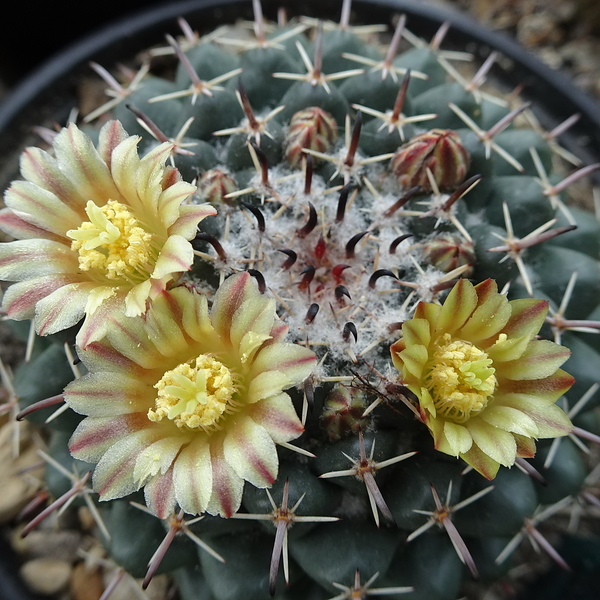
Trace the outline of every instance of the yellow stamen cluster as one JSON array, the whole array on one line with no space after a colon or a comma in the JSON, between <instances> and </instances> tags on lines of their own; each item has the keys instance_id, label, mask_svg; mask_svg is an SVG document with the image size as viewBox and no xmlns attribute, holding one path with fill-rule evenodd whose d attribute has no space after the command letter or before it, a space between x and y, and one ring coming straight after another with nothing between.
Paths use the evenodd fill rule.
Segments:
<instances>
[{"instance_id":1,"label":"yellow stamen cluster","mask_svg":"<svg viewBox=\"0 0 600 600\"><path fill-rule=\"evenodd\" d=\"M429 371L425 379L426 385L431 395L436 409L445 417L457 423L462 423L485 408L496 387L495 369L491 367L492 361L486 353L469 342L452 339L449 333L445 333L442 337L428 366Z\"/></svg>"},{"instance_id":2,"label":"yellow stamen cluster","mask_svg":"<svg viewBox=\"0 0 600 600\"><path fill-rule=\"evenodd\" d=\"M179 428L185 427L193 429L201 428L207 431L218 429L217 423L225 411L232 408L232 398L236 390L233 374L226 366L209 355L200 355L195 360L195 365L183 363L165 373L159 382L154 386L158 391L154 409L149 409L148 418L156 423L164 418L172 419Z\"/></svg>"},{"instance_id":3,"label":"yellow stamen cluster","mask_svg":"<svg viewBox=\"0 0 600 600\"><path fill-rule=\"evenodd\" d=\"M78 229L67 231L66 235L73 240L70 248L79 253L79 266L82 271L98 270L109 279L130 278L140 269L145 270L145 266L149 263L152 255L151 241L152 235L144 230L125 205L110 199L104 206L99 207L92 201L87 201L86 212L90 220L82 223Z\"/></svg>"}]
</instances>

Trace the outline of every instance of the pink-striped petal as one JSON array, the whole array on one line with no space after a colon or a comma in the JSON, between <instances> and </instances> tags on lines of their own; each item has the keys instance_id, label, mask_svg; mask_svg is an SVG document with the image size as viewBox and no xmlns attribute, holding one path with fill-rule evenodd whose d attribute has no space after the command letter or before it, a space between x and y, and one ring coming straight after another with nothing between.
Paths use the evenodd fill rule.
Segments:
<instances>
[{"instance_id":1,"label":"pink-striped petal","mask_svg":"<svg viewBox=\"0 0 600 600\"><path fill-rule=\"evenodd\" d=\"M179 354L185 351L189 346L189 342L182 329L182 322L183 312L180 304L172 294L166 292L155 298L153 305L153 310L149 312L146 318L146 331L149 338L154 345L157 351L164 356L171 357Z\"/></svg>"},{"instance_id":2,"label":"pink-striped petal","mask_svg":"<svg viewBox=\"0 0 600 600\"><path fill-rule=\"evenodd\" d=\"M439 313L435 327L436 333L452 333L461 328L476 308L478 300L477 294L472 284L467 279L460 279L450 292L447 297Z\"/></svg>"},{"instance_id":3,"label":"pink-striped petal","mask_svg":"<svg viewBox=\"0 0 600 600\"><path fill-rule=\"evenodd\" d=\"M316 363L316 357L314 353L306 347L293 344L287 344L281 343L263 347L258 351L253 362L249 376L252 378L263 372L280 372L285 374L292 384L296 384L305 380L310 374L314 368Z\"/></svg>"},{"instance_id":4,"label":"pink-striped petal","mask_svg":"<svg viewBox=\"0 0 600 600\"><path fill-rule=\"evenodd\" d=\"M145 323L144 319L126 317L117 313L113 316L109 317L106 337L115 350L144 368L149 370L158 369L165 366L164 357L156 352L156 348L146 334Z\"/></svg>"},{"instance_id":5,"label":"pink-striped petal","mask_svg":"<svg viewBox=\"0 0 600 600\"><path fill-rule=\"evenodd\" d=\"M230 333L234 317L239 308L249 302L259 302L262 306L262 301L257 297L260 295L256 283L249 273L244 272L230 277L223 282L215 295L211 312L211 321L220 338L226 343L230 343Z\"/></svg>"},{"instance_id":6,"label":"pink-striped petal","mask_svg":"<svg viewBox=\"0 0 600 600\"><path fill-rule=\"evenodd\" d=\"M73 274L78 272L79 267L76 253L72 252L69 246L53 241L45 239L32 239L28 240L19 240L0 244L0 279L7 281L21 281L46 275L69 273Z\"/></svg>"},{"instance_id":7,"label":"pink-striped petal","mask_svg":"<svg viewBox=\"0 0 600 600\"><path fill-rule=\"evenodd\" d=\"M22 176L40 187L53 193L72 209L79 213L83 220L86 220L85 206L88 199L83 190L78 189L76 181L70 179L68 175L62 170L58 160L39 148L31 147L25 150L20 159L20 168Z\"/></svg>"},{"instance_id":8,"label":"pink-striped petal","mask_svg":"<svg viewBox=\"0 0 600 600\"><path fill-rule=\"evenodd\" d=\"M146 412L153 407L153 401L154 391L151 384L143 382L127 373L117 372L96 372L87 374L71 383L64 392L65 401L76 412L93 417L106 417L141 412Z\"/></svg>"},{"instance_id":9,"label":"pink-striped petal","mask_svg":"<svg viewBox=\"0 0 600 600\"><path fill-rule=\"evenodd\" d=\"M244 336L250 332L259 336L269 336L274 322L276 311L276 304L274 300L263 295L256 290L256 294L249 295L243 306L238 309L233 316L229 333L231 342L234 349L238 351L241 343Z\"/></svg>"},{"instance_id":10,"label":"pink-striped petal","mask_svg":"<svg viewBox=\"0 0 600 600\"><path fill-rule=\"evenodd\" d=\"M89 344L84 351L79 353L82 362L86 367L89 372L106 372L110 374L117 372L127 373L130 377L145 381L149 372L136 363L124 356L108 344L95 341ZM152 379L151 384L155 383Z\"/></svg>"},{"instance_id":11,"label":"pink-striped petal","mask_svg":"<svg viewBox=\"0 0 600 600\"><path fill-rule=\"evenodd\" d=\"M89 417L80 422L72 436L69 443L69 449L72 455L77 459L93 463L98 462L108 449L117 442L133 433L146 429L148 424L148 419L146 413L131 413L131 414L99 418Z\"/></svg>"},{"instance_id":12,"label":"pink-striped petal","mask_svg":"<svg viewBox=\"0 0 600 600\"><path fill-rule=\"evenodd\" d=\"M548 340L533 340L529 344L522 356L517 360L503 363L500 373L504 377L514 380L538 380L552 375L569 358L570 354L569 349L558 345Z\"/></svg>"},{"instance_id":13,"label":"pink-striped petal","mask_svg":"<svg viewBox=\"0 0 600 600\"><path fill-rule=\"evenodd\" d=\"M62 237L70 243L65 236L66 230L75 229L81 225L81 217L78 212L74 211L51 192L43 189L30 181L14 181L5 194L5 205L20 217L42 229Z\"/></svg>"},{"instance_id":14,"label":"pink-striped petal","mask_svg":"<svg viewBox=\"0 0 600 600\"><path fill-rule=\"evenodd\" d=\"M481 305L498 294L498 289L496 281L492 279L488 278L475 286L474 288L477 294L477 301L478 305Z\"/></svg>"},{"instance_id":15,"label":"pink-striped petal","mask_svg":"<svg viewBox=\"0 0 600 600\"><path fill-rule=\"evenodd\" d=\"M514 394L534 397L547 403L552 404L568 391L575 381L574 377L559 368L556 372L546 378L534 380L506 380L502 381L502 392L508 394Z\"/></svg>"},{"instance_id":16,"label":"pink-striped petal","mask_svg":"<svg viewBox=\"0 0 600 600\"><path fill-rule=\"evenodd\" d=\"M438 319L442 309L441 305L431 303L423 302L419 302L415 310L414 317L417 318L421 318L427 320L431 325L435 325Z\"/></svg>"},{"instance_id":17,"label":"pink-striped petal","mask_svg":"<svg viewBox=\"0 0 600 600\"><path fill-rule=\"evenodd\" d=\"M158 200L158 214L161 221L167 227L172 227L178 220L181 216L181 203L196 191L196 186L184 181L178 181L162 192ZM216 214L216 210L208 205L208 211L203 210L199 211L200 217L199 221L210 214ZM192 237L196 233L192 233Z\"/></svg>"},{"instance_id":18,"label":"pink-striped petal","mask_svg":"<svg viewBox=\"0 0 600 600\"><path fill-rule=\"evenodd\" d=\"M514 395L507 395L502 398L502 404L520 411L532 419L536 424L538 431L537 437L542 438L550 438L562 436L572 432L573 426L566 414L557 406L531 397L526 398Z\"/></svg>"},{"instance_id":19,"label":"pink-striped petal","mask_svg":"<svg viewBox=\"0 0 600 600\"><path fill-rule=\"evenodd\" d=\"M208 348L213 348L218 346L220 342L210 320L208 309L208 304L206 296L194 292L190 293L188 289L182 286L174 289L170 292L177 301L183 307L182 322L184 331L196 342L200 342Z\"/></svg>"},{"instance_id":20,"label":"pink-striped petal","mask_svg":"<svg viewBox=\"0 0 600 600\"><path fill-rule=\"evenodd\" d=\"M226 430L223 445L224 454L228 463L238 476L259 488L271 487L277 476L278 468L278 457L276 448L272 438L262 426L257 424L249 417L241 417Z\"/></svg>"},{"instance_id":21,"label":"pink-striped petal","mask_svg":"<svg viewBox=\"0 0 600 600\"><path fill-rule=\"evenodd\" d=\"M89 282L78 282L62 286L37 303L35 311L35 319L36 329L39 335L49 335L76 325L84 316L89 294L94 285Z\"/></svg>"},{"instance_id":22,"label":"pink-striped petal","mask_svg":"<svg viewBox=\"0 0 600 600\"><path fill-rule=\"evenodd\" d=\"M184 205L179 208L179 215L177 219L169 229L169 235L179 235L188 240L192 239L195 235L197 231L198 225L201 221L207 217L214 216L218 213L212 205L206 203L199 205Z\"/></svg>"},{"instance_id":23,"label":"pink-striped petal","mask_svg":"<svg viewBox=\"0 0 600 600\"><path fill-rule=\"evenodd\" d=\"M403 343L405 346L420 345L425 347L429 346L431 339L430 323L427 320L414 318L404 323L402 327L402 333L404 341Z\"/></svg>"},{"instance_id":24,"label":"pink-striped petal","mask_svg":"<svg viewBox=\"0 0 600 600\"><path fill-rule=\"evenodd\" d=\"M234 470L226 460L221 440L213 440L210 446L212 473L212 484L211 495L206 509L208 513L215 515L220 515L227 518L237 511L241 503L244 481Z\"/></svg>"},{"instance_id":25,"label":"pink-striped petal","mask_svg":"<svg viewBox=\"0 0 600 600\"><path fill-rule=\"evenodd\" d=\"M173 431L174 435L163 437L158 439L143 450L137 457L133 473L134 479L139 486L145 485L150 478L160 474L165 474L172 464L183 445L189 443L193 436L192 432L185 433L178 431Z\"/></svg>"},{"instance_id":26,"label":"pink-striped petal","mask_svg":"<svg viewBox=\"0 0 600 600\"><path fill-rule=\"evenodd\" d=\"M535 299L518 299L511 301L511 306L512 314L503 331L508 337L517 336L527 336L533 339L537 334L544 323L548 310L548 302L543 300Z\"/></svg>"},{"instance_id":27,"label":"pink-striped petal","mask_svg":"<svg viewBox=\"0 0 600 600\"><path fill-rule=\"evenodd\" d=\"M500 463L491 458L482 450L478 446L474 444L469 451L461 455L461 458L483 476L489 480L492 480L496 475L500 467Z\"/></svg>"},{"instance_id":28,"label":"pink-striped petal","mask_svg":"<svg viewBox=\"0 0 600 600\"><path fill-rule=\"evenodd\" d=\"M288 442L300 436L304 429L288 394L282 393L253 404L248 407L247 413L255 422L260 424L269 434L276 443L283 442Z\"/></svg>"},{"instance_id":29,"label":"pink-striped petal","mask_svg":"<svg viewBox=\"0 0 600 600\"><path fill-rule=\"evenodd\" d=\"M140 485L133 476L136 460L145 448L163 436L165 430L161 427L146 427L137 431L129 433L110 447L104 454L94 470L93 481L94 490L98 493L102 502L125 496L138 490Z\"/></svg>"},{"instance_id":30,"label":"pink-striped petal","mask_svg":"<svg viewBox=\"0 0 600 600\"><path fill-rule=\"evenodd\" d=\"M98 153L101 158L106 164L109 170L111 169L112 154L115 148L122 142L129 137L128 133L124 129L120 121L116 120L111 120L104 124L99 132L98 147Z\"/></svg>"},{"instance_id":31,"label":"pink-striped petal","mask_svg":"<svg viewBox=\"0 0 600 600\"><path fill-rule=\"evenodd\" d=\"M536 450L535 440L529 437L520 435L515 433L513 436L517 445L517 456L527 458L532 458L535 456Z\"/></svg>"},{"instance_id":32,"label":"pink-striped petal","mask_svg":"<svg viewBox=\"0 0 600 600\"><path fill-rule=\"evenodd\" d=\"M0 230L7 234L13 238L22 240L43 238L57 242L64 242L64 237L49 232L45 229L36 226L17 216L12 210L6 209L0 209Z\"/></svg>"},{"instance_id":33,"label":"pink-striped petal","mask_svg":"<svg viewBox=\"0 0 600 600\"><path fill-rule=\"evenodd\" d=\"M478 306L464 325L463 325L458 334L461 338L467 340L476 345L489 338L497 338L498 334L506 325L511 315L511 307L505 295L498 294L496 289L496 294L491 294L486 300Z\"/></svg>"},{"instance_id":34,"label":"pink-striped petal","mask_svg":"<svg viewBox=\"0 0 600 600\"><path fill-rule=\"evenodd\" d=\"M192 245L184 238L176 235L172 235L166 241L161 250L152 274L152 279L160 279L168 275L172 275L176 273L188 271L191 267L194 258Z\"/></svg>"},{"instance_id":35,"label":"pink-striped petal","mask_svg":"<svg viewBox=\"0 0 600 600\"><path fill-rule=\"evenodd\" d=\"M35 314L35 307L38 302L51 294L56 290L77 281L78 276L68 275L46 275L48 276L38 277L25 281L12 284L4 294L2 306L8 317L14 320L33 319Z\"/></svg>"},{"instance_id":36,"label":"pink-striped petal","mask_svg":"<svg viewBox=\"0 0 600 600\"><path fill-rule=\"evenodd\" d=\"M102 160L90 138L73 124L70 124L56 136L53 142L53 147L61 170L74 185L79 195L87 200L92 200L97 206L102 206L110 199L118 201L122 200L118 190L114 183L106 163Z\"/></svg>"},{"instance_id":37,"label":"pink-striped petal","mask_svg":"<svg viewBox=\"0 0 600 600\"><path fill-rule=\"evenodd\" d=\"M276 320L269 334L271 339L264 344L268 345L282 342L285 338L289 330L289 326L284 323L276 316Z\"/></svg>"},{"instance_id":38,"label":"pink-striped petal","mask_svg":"<svg viewBox=\"0 0 600 600\"><path fill-rule=\"evenodd\" d=\"M147 508L160 519L166 519L173 513L176 504L175 489L173 478L173 469L171 468L163 474L159 474L152 478L144 487L144 496Z\"/></svg>"},{"instance_id":39,"label":"pink-striped petal","mask_svg":"<svg viewBox=\"0 0 600 600\"><path fill-rule=\"evenodd\" d=\"M205 436L199 435L188 445L182 449L173 466L175 491L177 502L186 513L195 514L200 514L206 510L210 499L213 485L213 480L210 447Z\"/></svg>"},{"instance_id":40,"label":"pink-striped petal","mask_svg":"<svg viewBox=\"0 0 600 600\"><path fill-rule=\"evenodd\" d=\"M173 143L169 142L164 142L153 148L144 156L140 159L136 172L136 186L138 195L143 201L145 205L145 210L159 216L159 220L162 222L159 213L159 202L161 197L164 192L163 187L163 183L173 171L171 167L164 168L165 163L171 154L173 149ZM177 184L171 180L169 187ZM189 184L182 182L187 190Z\"/></svg>"}]
</instances>

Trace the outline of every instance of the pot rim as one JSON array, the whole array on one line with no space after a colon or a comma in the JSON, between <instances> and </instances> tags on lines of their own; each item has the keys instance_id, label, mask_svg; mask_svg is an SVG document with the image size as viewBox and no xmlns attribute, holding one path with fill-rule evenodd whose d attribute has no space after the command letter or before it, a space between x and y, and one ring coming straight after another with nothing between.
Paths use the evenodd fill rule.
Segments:
<instances>
[{"instance_id":1,"label":"pot rim","mask_svg":"<svg viewBox=\"0 0 600 600\"><path fill-rule=\"evenodd\" d=\"M522 96L533 103L532 107L543 125L548 131L575 113L581 114L579 121L560 138L562 144L588 164L600 160L600 106L591 96L579 89L565 73L552 69L507 35L491 30L459 12L413 0L354 0L352 8L362 22L381 22L381 15L404 12L407 16L408 27L420 36L432 35L444 21L452 24L445 40L446 44L476 45L478 54L483 56L496 49L512 63L512 68L502 70L496 67L492 73L511 87L524 83ZM0 131L5 142L5 152L20 151L19 140L34 141L30 129L35 105L39 98L44 108L36 113L43 118L55 114L66 94L74 98L75 79L82 74L90 74L88 63L92 60L106 63L159 41L166 30L176 27L176 20L179 15L192 20L195 13L212 11L211 25L230 22L237 17L251 14L251 3L247 0L182 0L175 2L139 10L108 25L73 43L40 65L17 86L0 105ZM326 17L338 19L342 2L327 0L262 0L265 15L274 15L279 5L287 8L291 14L329 13ZM61 91L52 91L55 84Z\"/></svg>"}]
</instances>

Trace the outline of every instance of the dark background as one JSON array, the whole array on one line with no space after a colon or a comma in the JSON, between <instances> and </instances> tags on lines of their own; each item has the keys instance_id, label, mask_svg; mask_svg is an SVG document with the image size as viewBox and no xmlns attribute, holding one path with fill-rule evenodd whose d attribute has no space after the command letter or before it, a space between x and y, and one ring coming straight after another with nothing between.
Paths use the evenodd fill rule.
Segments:
<instances>
[{"instance_id":1,"label":"dark background","mask_svg":"<svg viewBox=\"0 0 600 600\"><path fill-rule=\"evenodd\" d=\"M0 46L0 79L6 87L11 88L41 63L66 46L87 34L104 26L113 21L151 6L168 4L169 0L84 0L77 2L73 0L65 0L30 2L22 1L12 2L3 16L1 23Z\"/></svg>"},{"instance_id":2,"label":"dark background","mask_svg":"<svg viewBox=\"0 0 600 600\"><path fill-rule=\"evenodd\" d=\"M481 23L508 33L529 49L542 54L540 58L555 67L570 69L578 86L600 99L600 2L596 0L425 0L426 3L435 4L465 12ZM0 86L11 88L43 61L74 41L114 21L149 7L175 3L175 0L43 0L36 2L18 0L6 5L0 21ZM341 6L342 0L323 0L324 4Z\"/></svg>"}]
</instances>

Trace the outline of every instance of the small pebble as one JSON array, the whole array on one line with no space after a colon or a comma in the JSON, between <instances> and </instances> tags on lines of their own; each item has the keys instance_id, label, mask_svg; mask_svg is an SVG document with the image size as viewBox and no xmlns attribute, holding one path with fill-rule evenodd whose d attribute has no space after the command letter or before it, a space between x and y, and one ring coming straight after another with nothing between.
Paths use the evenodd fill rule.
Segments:
<instances>
[{"instance_id":1,"label":"small pebble","mask_svg":"<svg viewBox=\"0 0 600 600\"><path fill-rule=\"evenodd\" d=\"M544 12L525 16L517 23L517 40L527 47L533 47L545 44L557 43L561 37L560 31L556 26L555 20L547 13Z\"/></svg>"},{"instance_id":2,"label":"small pebble","mask_svg":"<svg viewBox=\"0 0 600 600\"><path fill-rule=\"evenodd\" d=\"M134 579L126 573L111 594L110 600L132 600L132 596L138 597L135 593L135 589L141 590L142 579ZM165 600L170 579L165 573L154 577L144 592L148 600ZM117 569L105 571L103 579L105 587L109 585L117 573Z\"/></svg>"},{"instance_id":3,"label":"small pebble","mask_svg":"<svg viewBox=\"0 0 600 600\"><path fill-rule=\"evenodd\" d=\"M67 561L48 558L41 558L31 560L23 564L20 570L21 577L28 587L33 591L42 594L48 595L55 594L65 589L69 582L71 575L72 568L71 563Z\"/></svg>"},{"instance_id":4,"label":"small pebble","mask_svg":"<svg viewBox=\"0 0 600 600\"><path fill-rule=\"evenodd\" d=\"M82 529L87 532L93 531L97 526L95 519L88 507L85 505L78 508L77 513L78 518Z\"/></svg>"},{"instance_id":5,"label":"small pebble","mask_svg":"<svg viewBox=\"0 0 600 600\"><path fill-rule=\"evenodd\" d=\"M594 40L584 39L582 40L574 40L569 42L557 50L563 60L568 62L572 65L572 69L577 73L582 73L587 72L591 73L595 72L596 74L600 73L600 66L598 62L598 53L600 50L600 43Z\"/></svg>"},{"instance_id":6,"label":"small pebble","mask_svg":"<svg viewBox=\"0 0 600 600\"><path fill-rule=\"evenodd\" d=\"M31 486L24 478L15 476L2 477L2 494L0 494L0 524L5 524L11 521L27 503L32 495L32 491Z\"/></svg>"},{"instance_id":7,"label":"small pebble","mask_svg":"<svg viewBox=\"0 0 600 600\"><path fill-rule=\"evenodd\" d=\"M170 581L170 577L166 574L162 574L154 577L150 583L146 591L146 596L147 594L149 600L164 600L167 596ZM140 583L141 586L141 580Z\"/></svg>"},{"instance_id":8,"label":"small pebble","mask_svg":"<svg viewBox=\"0 0 600 600\"><path fill-rule=\"evenodd\" d=\"M73 562L78 558L77 549L81 546L82 536L80 532L72 530L32 530L23 541L21 548L26 555L31 558L41 558L46 557Z\"/></svg>"},{"instance_id":9,"label":"small pebble","mask_svg":"<svg viewBox=\"0 0 600 600\"><path fill-rule=\"evenodd\" d=\"M76 565L71 573L70 590L73 600L98 600L104 591L104 587L101 574L100 569L86 566L85 562L81 562Z\"/></svg>"},{"instance_id":10,"label":"small pebble","mask_svg":"<svg viewBox=\"0 0 600 600\"><path fill-rule=\"evenodd\" d=\"M538 56L543 62L549 66L554 69L559 69L562 65L562 59L560 55L555 48L549 47L545 47L538 50Z\"/></svg>"}]
</instances>

